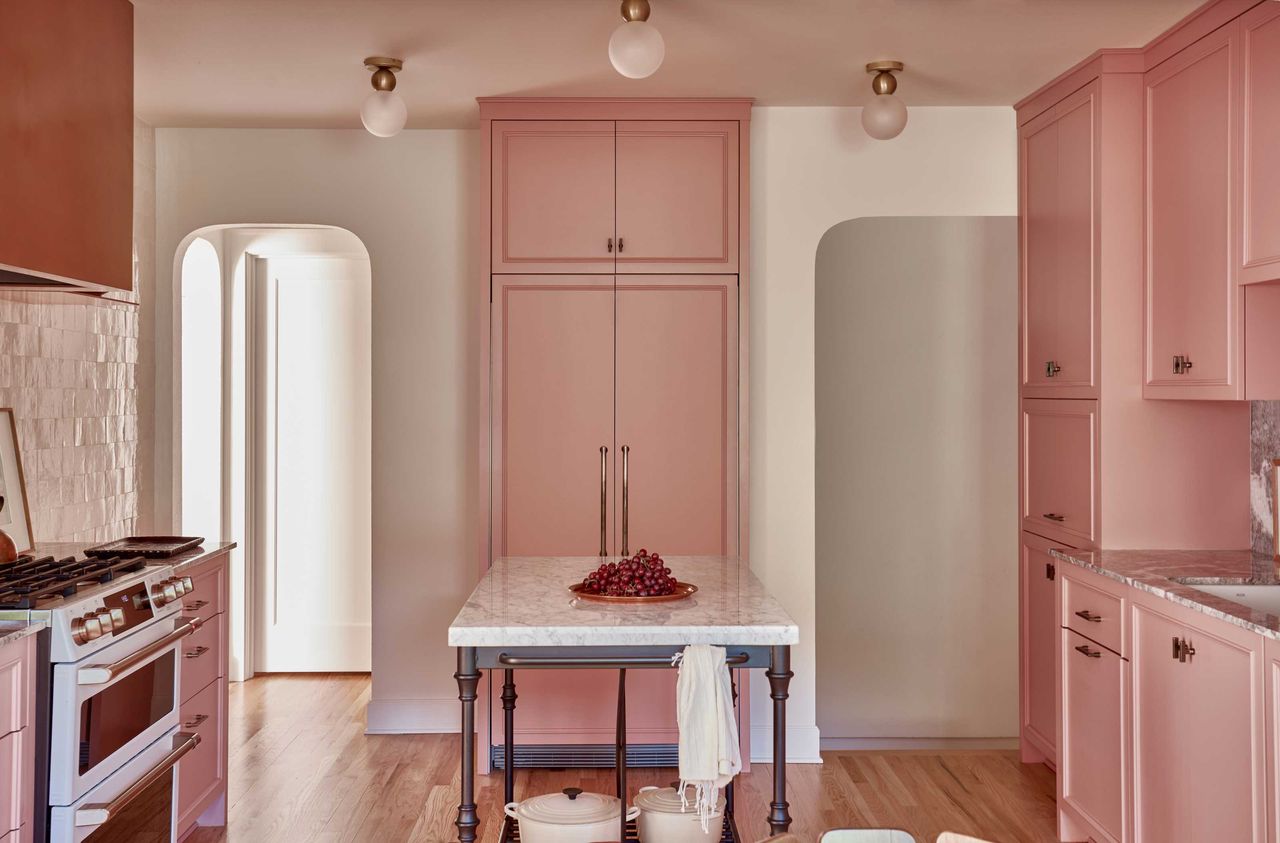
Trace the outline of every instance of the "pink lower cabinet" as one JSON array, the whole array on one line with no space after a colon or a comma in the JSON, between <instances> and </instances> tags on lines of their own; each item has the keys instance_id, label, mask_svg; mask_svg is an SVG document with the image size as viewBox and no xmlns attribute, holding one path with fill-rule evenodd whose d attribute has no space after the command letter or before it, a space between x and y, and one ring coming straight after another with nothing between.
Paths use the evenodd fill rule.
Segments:
<instances>
[{"instance_id":1,"label":"pink lower cabinet","mask_svg":"<svg viewBox=\"0 0 1280 843\"><path fill-rule=\"evenodd\" d=\"M30 635L0 648L0 841L26 839L32 825L34 804L36 740L31 722L34 715L35 687L32 677L36 658L36 635Z\"/></svg>"},{"instance_id":2,"label":"pink lower cabinet","mask_svg":"<svg viewBox=\"0 0 1280 843\"><path fill-rule=\"evenodd\" d=\"M1132 633L1133 789L1134 840L1143 843L1196 843L1200 841L1263 841L1266 835L1263 636L1133 589Z\"/></svg>"},{"instance_id":3,"label":"pink lower cabinet","mask_svg":"<svg viewBox=\"0 0 1280 843\"><path fill-rule=\"evenodd\" d=\"M184 614L201 617L202 627L183 642L180 717L180 730L199 734L202 742L179 762L177 827L180 837L188 835L199 826L220 826L226 823L227 759L228 740L227 675L229 647L226 608L228 554L222 554L182 573L193 579L195 590L183 597Z\"/></svg>"},{"instance_id":4,"label":"pink lower cabinet","mask_svg":"<svg viewBox=\"0 0 1280 843\"><path fill-rule=\"evenodd\" d=\"M1055 609L1056 575L1058 564L1047 552L1054 543L1033 534L1022 533L1020 576L1020 744L1022 760L1027 763L1046 761L1051 764L1056 763L1056 727L1055 652L1060 626Z\"/></svg>"}]
</instances>

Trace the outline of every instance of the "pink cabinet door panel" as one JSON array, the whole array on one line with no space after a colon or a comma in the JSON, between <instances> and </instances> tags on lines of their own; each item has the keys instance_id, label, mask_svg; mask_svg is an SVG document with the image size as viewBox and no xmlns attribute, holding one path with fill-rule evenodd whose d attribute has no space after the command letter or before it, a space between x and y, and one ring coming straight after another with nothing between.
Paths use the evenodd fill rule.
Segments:
<instances>
[{"instance_id":1,"label":"pink cabinet door panel","mask_svg":"<svg viewBox=\"0 0 1280 843\"><path fill-rule=\"evenodd\" d=\"M1055 661L1060 629L1055 608L1055 587L1057 564L1048 553L1052 543L1038 536L1022 533L1020 576L1020 714L1024 761L1034 760L1027 748L1042 755L1051 763L1055 763L1057 738Z\"/></svg>"},{"instance_id":2,"label":"pink cabinet door panel","mask_svg":"<svg viewBox=\"0 0 1280 843\"><path fill-rule=\"evenodd\" d=\"M1265 757L1266 779L1266 807L1268 822L1268 843L1280 842L1280 772L1276 769L1280 760L1280 641L1268 637L1264 641L1265 726L1266 744Z\"/></svg>"},{"instance_id":3,"label":"pink cabinet door panel","mask_svg":"<svg viewBox=\"0 0 1280 843\"><path fill-rule=\"evenodd\" d=\"M1094 82L1022 128L1023 272L1023 395L1036 397L1097 398L1098 367L1097 326L1098 303L1096 130L1097 86Z\"/></svg>"},{"instance_id":4,"label":"pink cabinet door panel","mask_svg":"<svg viewBox=\"0 0 1280 843\"><path fill-rule=\"evenodd\" d=\"M1098 506L1097 485L1097 401L1026 399L1022 401L1022 529L1079 546L1090 546L1097 541Z\"/></svg>"},{"instance_id":5,"label":"pink cabinet door panel","mask_svg":"<svg viewBox=\"0 0 1280 843\"><path fill-rule=\"evenodd\" d=\"M1147 224L1146 311L1146 397L1228 399L1241 398L1236 352L1238 307L1233 266L1232 175L1237 99L1231 77L1235 50L1234 27L1225 27L1191 46L1146 74L1146 216ZM1175 358L1190 359L1192 368L1176 372Z\"/></svg>"},{"instance_id":6,"label":"pink cabinet door panel","mask_svg":"<svg viewBox=\"0 0 1280 843\"><path fill-rule=\"evenodd\" d=\"M737 423L737 295L736 276L619 276L617 291L617 439L620 452L626 454L627 507L626 518L627 545L620 551L634 553L642 547L668 555L736 555Z\"/></svg>"},{"instance_id":7,"label":"pink cabinet door panel","mask_svg":"<svg viewBox=\"0 0 1280 843\"><path fill-rule=\"evenodd\" d=\"M739 124L735 121L621 121L617 123L617 272L622 273L734 273L738 272L739 206Z\"/></svg>"},{"instance_id":8,"label":"pink cabinet door panel","mask_svg":"<svg viewBox=\"0 0 1280 843\"><path fill-rule=\"evenodd\" d=\"M1188 843L1207 840L1258 841L1265 840L1265 744L1262 636L1160 599L1135 591L1133 610L1132 696L1134 759L1133 779L1135 840L1145 843ZM1175 656L1174 639L1192 646L1193 655Z\"/></svg>"},{"instance_id":9,"label":"pink cabinet door panel","mask_svg":"<svg viewBox=\"0 0 1280 843\"><path fill-rule=\"evenodd\" d=\"M1253 284L1243 288L1245 315L1245 398L1251 401L1280 399L1280 284Z\"/></svg>"},{"instance_id":10,"label":"pink cabinet door panel","mask_svg":"<svg viewBox=\"0 0 1280 843\"><path fill-rule=\"evenodd\" d=\"M1242 158L1240 170L1240 188L1243 217L1241 221L1243 250L1240 280L1244 283L1280 279L1280 156L1276 156L1276 139L1280 137L1280 4L1262 4L1241 17L1242 41Z\"/></svg>"},{"instance_id":11,"label":"pink cabinet door panel","mask_svg":"<svg viewBox=\"0 0 1280 843\"><path fill-rule=\"evenodd\" d=\"M1116 843L1129 838L1126 832L1128 803L1125 783L1126 755L1126 721L1128 690L1128 664L1116 654L1069 630L1063 630L1061 638L1062 714L1059 772L1060 798L1094 829L1094 840Z\"/></svg>"},{"instance_id":12,"label":"pink cabinet door panel","mask_svg":"<svg viewBox=\"0 0 1280 843\"><path fill-rule=\"evenodd\" d=\"M600 552L602 508L600 448L606 448L606 472L612 482L618 462L614 442L614 281L612 276L504 276L496 279L492 309L495 438L493 462L493 556L591 556ZM613 553L612 506L606 507L606 550Z\"/></svg>"},{"instance_id":13,"label":"pink cabinet door panel","mask_svg":"<svg viewBox=\"0 0 1280 843\"><path fill-rule=\"evenodd\" d=\"M225 761L222 746L227 740L226 730L227 719L225 678L212 683L180 707L182 729L199 734L201 743L180 761L178 769L178 828L180 833L194 825L203 811L224 787L226 778Z\"/></svg>"},{"instance_id":14,"label":"pink cabinet door panel","mask_svg":"<svg viewBox=\"0 0 1280 843\"><path fill-rule=\"evenodd\" d=\"M0 648L0 736L22 729L26 726L30 715L31 696L33 691L32 678L29 673L33 668L35 656L35 636L28 636L20 640Z\"/></svg>"},{"instance_id":15,"label":"pink cabinet door panel","mask_svg":"<svg viewBox=\"0 0 1280 843\"><path fill-rule=\"evenodd\" d=\"M492 272L497 273L563 272L583 273L614 271L614 123L610 121L494 121L492 131Z\"/></svg>"}]
</instances>

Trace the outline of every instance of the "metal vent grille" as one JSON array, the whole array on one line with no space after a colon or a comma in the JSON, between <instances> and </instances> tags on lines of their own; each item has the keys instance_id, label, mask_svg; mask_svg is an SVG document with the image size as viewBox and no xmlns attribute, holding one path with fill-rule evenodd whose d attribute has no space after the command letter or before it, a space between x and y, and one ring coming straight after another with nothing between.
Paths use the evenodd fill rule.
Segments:
<instances>
[{"instance_id":1,"label":"metal vent grille","mask_svg":"<svg viewBox=\"0 0 1280 843\"><path fill-rule=\"evenodd\" d=\"M611 744L572 745L515 745L514 750L514 768L615 768L615 746ZM628 767L678 767L678 744L638 744L627 746L626 763ZM505 769L505 748L497 744L491 748L491 763L493 770Z\"/></svg>"}]
</instances>

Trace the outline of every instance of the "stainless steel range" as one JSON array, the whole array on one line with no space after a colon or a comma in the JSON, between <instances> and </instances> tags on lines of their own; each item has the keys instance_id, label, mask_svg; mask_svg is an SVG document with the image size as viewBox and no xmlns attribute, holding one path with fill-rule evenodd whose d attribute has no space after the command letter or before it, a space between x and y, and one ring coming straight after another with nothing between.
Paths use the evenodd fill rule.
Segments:
<instances>
[{"instance_id":1,"label":"stainless steel range","mask_svg":"<svg viewBox=\"0 0 1280 843\"><path fill-rule=\"evenodd\" d=\"M38 763L45 761L47 775L37 770L38 782L35 839L63 843L74 841L174 840L175 836L178 760L198 744L199 736L178 731L182 660L181 641L199 629L199 619L179 616L180 598L193 588L190 578L174 576L172 565L139 557L124 559L89 559L79 555L65 558L26 556L0 570L0 619L45 621L50 628L46 646L42 645L37 710Z\"/></svg>"}]
</instances>

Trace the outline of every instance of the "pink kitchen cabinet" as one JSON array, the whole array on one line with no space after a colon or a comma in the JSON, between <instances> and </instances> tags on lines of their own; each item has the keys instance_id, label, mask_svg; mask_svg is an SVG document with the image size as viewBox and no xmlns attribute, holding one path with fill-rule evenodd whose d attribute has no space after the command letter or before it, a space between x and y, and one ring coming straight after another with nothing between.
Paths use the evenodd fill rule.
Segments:
<instances>
[{"instance_id":1,"label":"pink kitchen cabinet","mask_svg":"<svg viewBox=\"0 0 1280 843\"><path fill-rule=\"evenodd\" d=\"M34 810L36 738L33 723L35 704L36 635L29 635L0 648L0 837L7 833L23 836L30 831Z\"/></svg>"},{"instance_id":2,"label":"pink kitchen cabinet","mask_svg":"<svg viewBox=\"0 0 1280 843\"><path fill-rule=\"evenodd\" d=\"M1276 153L1276 142L1280 135L1280 3L1262 3L1241 17L1238 24L1240 44L1238 93L1241 105L1240 162L1237 203L1240 212L1237 223L1241 232L1240 283L1275 281L1280 278L1280 157Z\"/></svg>"},{"instance_id":3,"label":"pink kitchen cabinet","mask_svg":"<svg viewBox=\"0 0 1280 843\"><path fill-rule=\"evenodd\" d=\"M1060 638L1060 655L1062 691L1058 778L1061 839L1067 840L1093 839L1099 843L1120 843L1131 839L1128 828L1130 802L1127 787L1129 664L1120 655L1071 630L1063 629Z\"/></svg>"},{"instance_id":4,"label":"pink kitchen cabinet","mask_svg":"<svg viewBox=\"0 0 1280 843\"><path fill-rule=\"evenodd\" d=\"M1022 475L1021 519L1022 529L1079 547L1091 546L1097 540L1098 508L1098 401L1026 399L1022 401L1021 432L1022 451L1020 460Z\"/></svg>"},{"instance_id":5,"label":"pink kitchen cabinet","mask_svg":"<svg viewBox=\"0 0 1280 843\"><path fill-rule=\"evenodd\" d=\"M1280 641L1267 637L1264 642L1264 659L1265 740L1266 784L1267 840L1271 843L1280 842L1280 776L1276 767L1280 760Z\"/></svg>"},{"instance_id":6,"label":"pink kitchen cabinet","mask_svg":"<svg viewBox=\"0 0 1280 843\"><path fill-rule=\"evenodd\" d=\"M1097 398L1099 377L1098 318L1099 305L1098 194L1099 180L1097 170L1099 134L1096 129L1100 83L1096 80L1019 128L1021 217L1021 348L1022 394L1027 397Z\"/></svg>"},{"instance_id":7,"label":"pink kitchen cabinet","mask_svg":"<svg viewBox=\"0 0 1280 843\"><path fill-rule=\"evenodd\" d=\"M1055 543L1030 533L1023 533L1019 573L1020 609L1019 661L1020 665L1020 746L1022 760L1026 763L1045 761L1052 765L1057 761L1056 668L1056 652L1060 629L1056 608L1055 584L1058 564L1047 552Z\"/></svg>"},{"instance_id":8,"label":"pink kitchen cabinet","mask_svg":"<svg viewBox=\"0 0 1280 843\"><path fill-rule=\"evenodd\" d=\"M739 126L737 121L643 121L618 121L616 143L617 202L616 217L616 260L618 273L736 273L738 269L739 207Z\"/></svg>"},{"instance_id":9,"label":"pink kitchen cabinet","mask_svg":"<svg viewBox=\"0 0 1280 843\"><path fill-rule=\"evenodd\" d=\"M1266 764L1263 644L1262 636L1141 591L1133 590L1132 632L1133 792L1134 840L1143 843L1196 843L1209 840L1262 842L1266 835Z\"/></svg>"}]
</instances>

